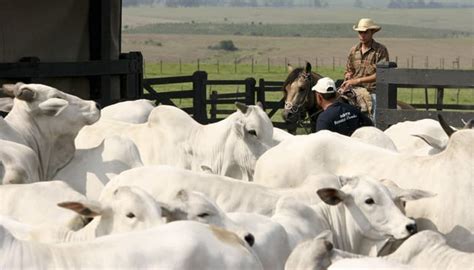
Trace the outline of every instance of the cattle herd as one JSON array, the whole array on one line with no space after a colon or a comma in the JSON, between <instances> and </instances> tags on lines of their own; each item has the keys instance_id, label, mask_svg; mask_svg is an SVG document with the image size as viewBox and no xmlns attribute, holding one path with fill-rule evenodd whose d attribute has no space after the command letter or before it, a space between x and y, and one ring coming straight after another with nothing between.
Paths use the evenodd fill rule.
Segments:
<instances>
[{"instance_id":1,"label":"cattle herd","mask_svg":"<svg viewBox=\"0 0 474 270\"><path fill-rule=\"evenodd\" d=\"M474 195L474 130L470 121L454 129L444 122L427 119L401 122L383 131L373 127L360 128L350 138L328 131L295 136L275 127L261 106L236 103L236 112L214 124L201 125L177 107L154 104L145 100L121 102L101 109L92 101L86 101L46 85L17 83L3 86L0 91L0 110L9 111L5 118L0 119L0 269L354 269L474 269Z\"/></svg>"}]
</instances>

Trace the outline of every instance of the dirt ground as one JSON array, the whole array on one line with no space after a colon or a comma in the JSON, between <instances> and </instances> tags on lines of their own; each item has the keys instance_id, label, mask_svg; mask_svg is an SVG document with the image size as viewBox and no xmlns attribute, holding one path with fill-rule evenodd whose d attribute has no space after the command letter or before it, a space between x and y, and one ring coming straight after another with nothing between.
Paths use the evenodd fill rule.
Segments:
<instances>
[{"instance_id":1,"label":"dirt ground","mask_svg":"<svg viewBox=\"0 0 474 270\"><path fill-rule=\"evenodd\" d=\"M287 61L294 63L309 61L313 63L317 61L320 66L332 66L334 61L335 66L343 66L350 47L357 42L357 38L335 38L331 39L292 37L263 37L241 36L193 35L138 34L122 34L122 52L141 51L146 61L151 62L160 61L177 63L181 60L184 64L193 62L219 59L223 63L233 63L236 59L240 62L250 61L253 57L256 63L267 63L270 58L271 65L278 65ZM416 68L442 68L449 69L458 67L457 58L459 58L459 68L464 69L474 69L474 42L473 38L457 39L395 39L383 38L379 39L375 36L376 40L387 46L392 61L397 60L399 67L412 66ZM224 40L232 40L238 49L234 52L226 52L207 48Z\"/></svg>"}]
</instances>

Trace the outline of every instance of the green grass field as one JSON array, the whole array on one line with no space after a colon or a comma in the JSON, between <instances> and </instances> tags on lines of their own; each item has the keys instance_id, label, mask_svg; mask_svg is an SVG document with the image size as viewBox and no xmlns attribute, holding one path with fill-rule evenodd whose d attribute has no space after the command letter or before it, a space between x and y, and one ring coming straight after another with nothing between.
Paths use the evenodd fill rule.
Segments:
<instances>
[{"instance_id":1,"label":"green grass field","mask_svg":"<svg viewBox=\"0 0 474 270\"><path fill-rule=\"evenodd\" d=\"M219 74L215 65L205 64L201 64L200 70L208 72L208 80L242 80L246 78L252 77L258 82L261 77L268 81L284 81L288 73L280 66L271 66L268 73L268 65L255 65L253 74L251 65L239 65L236 74L234 65L220 65ZM156 63L152 63L145 66L146 78L179 76L190 75L197 70L195 64L182 64L180 70L179 65L163 63L162 65ZM474 91L471 89L445 89L444 104L474 104ZM425 89L409 89L403 88L398 90L398 100L413 104L425 104ZM220 93L232 93L245 92L244 85L238 86L208 86L207 93L209 99L211 91L217 91ZM192 89L191 83L183 83L179 84L175 84L155 86L155 90L160 91L179 91ZM330 77L336 80L343 78L343 68L337 68L333 71L332 68L321 68L317 71L322 75ZM192 106L192 99L176 99L172 101L180 107L187 107ZM436 93L435 89L427 89L428 95L428 102L432 104L436 103ZM281 99L282 93L274 92L267 95L267 101L277 101ZM219 105L219 109L234 109L232 105ZM281 114L277 113L272 119L274 121L281 121ZM166 69L166 73L161 72ZM210 106L208 106L208 111L210 110Z\"/></svg>"}]
</instances>

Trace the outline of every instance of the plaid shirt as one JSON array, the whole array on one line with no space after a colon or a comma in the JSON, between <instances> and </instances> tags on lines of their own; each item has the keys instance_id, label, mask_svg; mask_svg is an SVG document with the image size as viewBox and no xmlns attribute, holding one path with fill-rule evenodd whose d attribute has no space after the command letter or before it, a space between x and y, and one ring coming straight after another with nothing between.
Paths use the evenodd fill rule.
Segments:
<instances>
[{"instance_id":1,"label":"plaid shirt","mask_svg":"<svg viewBox=\"0 0 474 270\"><path fill-rule=\"evenodd\" d=\"M345 73L352 73L352 78L356 78L365 77L374 74L376 71L376 64L385 61L389 61L389 55L386 47L383 45L373 40L371 47L365 54L362 54L361 47L361 43L351 48L348 58L346 66ZM364 83L359 85L367 89L370 93L374 92L376 83L372 82L373 83Z\"/></svg>"}]
</instances>

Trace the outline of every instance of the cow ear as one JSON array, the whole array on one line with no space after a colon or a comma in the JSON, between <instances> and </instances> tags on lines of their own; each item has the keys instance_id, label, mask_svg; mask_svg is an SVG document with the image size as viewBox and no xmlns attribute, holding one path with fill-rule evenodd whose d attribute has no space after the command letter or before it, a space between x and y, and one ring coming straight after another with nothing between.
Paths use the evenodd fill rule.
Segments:
<instances>
[{"instance_id":1,"label":"cow ear","mask_svg":"<svg viewBox=\"0 0 474 270\"><path fill-rule=\"evenodd\" d=\"M388 179L383 179L379 181L387 188L394 199L399 199L403 201L410 201L422 199L436 196L436 194L428 191L416 189L406 189L400 188L397 184L392 181Z\"/></svg>"},{"instance_id":2,"label":"cow ear","mask_svg":"<svg viewBox=\"0 0 474 270\"><path fill-rule=\"evenodd\" d=\"M13 106L13 99L9 97L4 97L0 98L0 111L5 112L10 112Z\"/></svg>"},{"instance_id":3,"label":"cow ear","mask_svg":"<svg viewBox=\"0 0 474 270\"><path fill-rule=\"evenodd\" d=\"M351 185L353 186L357 184L358 183L358 179L357 177L339 176L338 177L339 182L341 186L341 187L347 185Z\"/></svg>"},{"instance_id":4,"label":"cow ear","mask_svg":"<svg viewBox=\"0 0 474 270\"><path fill-rule=\"evenodd\" d=\"M322 201L329 205L336 205L343 201L346 196L346 194L340 190L333 188L323 188L316 191L318 195Z\"/></svg>"},{"instance_id":5,"label":"cow ear","mask_svg":"<svg viewBox=\"0 0 474 270\"><path fill-rule=\"evenodd\" d=\"M73 201L63 202L56 204L60 207L68 209L73 211L83 216L88 217L93 217L101 215L103 213L103 209L100 203L101 202L85 200L80 200L82 201Z\"/></svg>"},{"instance_id":6,"label":"cow ear","mask_svg":"<svg viewBox=\"0 0 474 270\"><path fill-rule=\"evenodd\" d=\"M55 98L49 98L49 99L43 102L42 102L38 105L41 110L46 114L48 115L52 115L56 116L60 114L69 104L69 102L63 99Z\"/></svg>"}]
</instances>

